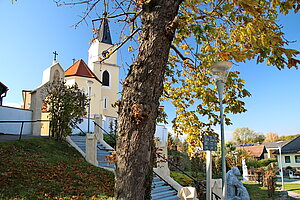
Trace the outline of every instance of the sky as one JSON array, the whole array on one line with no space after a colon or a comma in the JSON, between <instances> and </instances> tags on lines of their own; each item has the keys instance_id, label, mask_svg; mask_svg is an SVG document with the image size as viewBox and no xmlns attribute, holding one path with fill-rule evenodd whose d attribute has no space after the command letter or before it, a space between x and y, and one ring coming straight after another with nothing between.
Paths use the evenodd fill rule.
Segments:
<instances>
[{"instance_id":1,"label":"sky","mask_svg":"<svg viewBox=\"0 0 300 200\"><path fill-rule=\"evenodd\" d=\"M22 103L21 91L34 89L40 85L42 80L42 72L52 64L54 51L58 52L58 61L64 69L69 68L73 63L72 59L82 59L87 63L89 43L92 38L92 32L91 19L86 20L88 24L83 23L75 29L72 25L76 23L80 18L83 7L57 7L53 1L27 0L19 0L13 5L10 0L1 0L0 5L0 81L10 88L6 98L4 98L4 105L17 105ZM286 69L280 71L274 67L263 64L258 65L253 61L245 63L241 63L234 65L233 70L238 70L246 82L245 86L253 95L249 98L245 99L247 112L242 114L231 116L233 125L225 127L226 138L231 140L231 133L238 127L248 127L260 133L276 132L280 135L300 134L300 108L299 104L300 96L300 71L293 69ZM280 17L280 24L284 25L285 38L291 41L296 41L288 47L300 50L300 29L299 24L300 17L299 13ZM127 47L119 49L118 56L118 65L125 66L131 63L131 58L126 57ZM119 42L118 34L121 28L117 23L111 23L110 25L113 42ZM165 107L169 116L168 120L171 121L174 116L174 111L169 108L169 104L166 102ZM126 72L126 67L120 69L120 78L123 80Z\"/></svg>"}]
</instances>

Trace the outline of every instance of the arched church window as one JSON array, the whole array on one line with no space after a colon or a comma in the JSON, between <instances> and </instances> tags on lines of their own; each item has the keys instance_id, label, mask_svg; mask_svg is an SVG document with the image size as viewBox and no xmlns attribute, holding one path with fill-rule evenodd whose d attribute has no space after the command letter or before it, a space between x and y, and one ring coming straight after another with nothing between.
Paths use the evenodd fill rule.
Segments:
<instances>
[{"instance_id":1,"label":"arched church window","mask_svg":"<svg viewBox=\"0 0 300 200\"><path fill-rule=\"evenodd\" d=\"M105 70L102 75L102 85L105 86L109 86L109 78L110 80L109 74L107 70Z\"/></svg>"}]
</instances>

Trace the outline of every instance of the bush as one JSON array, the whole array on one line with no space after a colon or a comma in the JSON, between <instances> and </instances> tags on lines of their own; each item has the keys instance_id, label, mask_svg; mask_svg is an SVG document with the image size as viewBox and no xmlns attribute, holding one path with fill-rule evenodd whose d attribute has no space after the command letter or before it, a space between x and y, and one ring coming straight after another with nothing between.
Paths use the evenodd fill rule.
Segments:
<instances>
[{"instance_id":1,"label":"bush","mask_svg":"<svg viewBox=\"0 0 300 200\"><path fill-rule=\"evenodd\" d=\"M257 164L258 162L258 167L265 167L269 165L269 164L273 162L277 162L278 161L274 158L270 158L268 159L263 159L258 161Z\"/></svg>"},{"instance_id":2,"label":"bush","mask_svg":"<svg viewBox=\"0 0 300 200\"><path fill-rule=\"evenodd\" d=\"M117 135L111 134L103 134L103 140L112 147L115 148L116 146Z\"/></svg>"},{"instance_id":3,"label":"bush","mask_svg":"<svg viewBox=\"0 0 300 200\"><path fill-rule=\"evenodd\" d=\"M249 159L246 163L249 169L250 168L258 168L258 161L255 159Z\"/></svg>"},{"instance_id":4,"label":"bush","mask_svg":"<svg viewBox=\"0 0 300 200\"><path fill-rule=\"evenodd\" d=\"M254 168L259 168L268 166L269 164L278 161L274 158L270 158L268 159L264 159L260 160L252 159L247 161L247 165L250 169L251 167Z\"/></svg>"}]
</instances>

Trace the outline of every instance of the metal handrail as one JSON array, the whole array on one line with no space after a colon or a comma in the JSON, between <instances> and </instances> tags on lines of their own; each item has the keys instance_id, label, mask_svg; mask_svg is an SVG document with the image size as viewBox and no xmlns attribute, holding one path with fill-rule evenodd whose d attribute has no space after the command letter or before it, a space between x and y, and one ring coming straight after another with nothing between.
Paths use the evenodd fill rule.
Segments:
<instances>
[{"instance_id":1,"label":"metal handrail","mask_svg":"<svg viewBox=\"0 0 300 200\"><path fill-rule=\"evenodd\" d=\"M97 126L108 135L109 135L109 136L116 144L116 138L115 138L109 133L104 129L97 123L94 121L92 122Z\"/></svg>"},{"instance_id":2,"label":"metal handrail","mask_svg":"<svg viewBox=\"0 0 300 200\"><path fill-rule=\"evenodd\" d=\"M21 123L21 126L19 136L19 141L21 140L23 131L24 123L28 123L43 122L52 122L49 120L3 120L5 121L0 121L0 123Z\"/></svg>"},{"instance_id":3,"label":"metal handrail","mask_svg":"<svg viewBox=\"0 0 300 200\"><path fill-rule=\"evenodd\" d=\"M152 172L162 180L169 186L174 190L177 191L177 189L176 189L170 184L160 176L155 172L154 171Z\"/></svg>"},{"instance_id":4,"label":"metal handrail","mask_svg":"<svg viewBox=\"0 0 300 200\"><path fill-rule=\"evenodd\" d=\"M72 120L71 119L72 122L75 126L81 133L82 135L86 135L86 134L77 124L77 123Z\"/></svg>"},{"instance_id":5,"label":"metal handrail","mask_svg":"<svg viewBox=\"0 0 300 200\"><path fill-rule=\"evenodd\" d=\"M171 161L169 160L157 153L158 156L169 163L170 164L183 174L190 178L191 179L192 179L195 184L202 187L202 190L203 188L206 192L206 186L202 184L197 180L193 177L188 174L181 169L175 164ZM216 200L218 200L222 198L220 197L216 194L213 191L212 193L212 197L215 197Z\"/></svg>"}]
</instances>

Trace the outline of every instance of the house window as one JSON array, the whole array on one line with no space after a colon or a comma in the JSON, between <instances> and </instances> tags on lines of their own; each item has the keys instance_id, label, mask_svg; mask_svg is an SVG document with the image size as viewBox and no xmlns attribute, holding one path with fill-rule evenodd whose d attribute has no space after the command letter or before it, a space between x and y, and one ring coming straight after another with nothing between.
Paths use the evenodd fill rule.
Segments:
<instances>
[{"instance_id":1,"label":"house window","mask_svg":"<svg viewBox=\"0 0 300 200\"><path fill-rule=\"evenodd\" d=\"M285 163L291 163L290 156L286 156L284 157L285 159Z\"/></svg>"},{"instance_id":2,"label":"house window","mask_svg":"<svg viewBox=\"0 0 300 200\"><path fill-rule=\"evenodd\" d=\"M295 155L295 161L296 163L300 163L300 155Z\"/></svg>"},{"instance_id":3,"label":"house window","mask_svg":"<svg viewBox=\"0 0 300 200\"><path fill-rule=\"evenodd\" d=\"M110 80L109 74L107 70L105 70L102 75L102 85L105 86L109 86L109 80L110 82L109 78Z\"/></svg>"}]
</instances>

